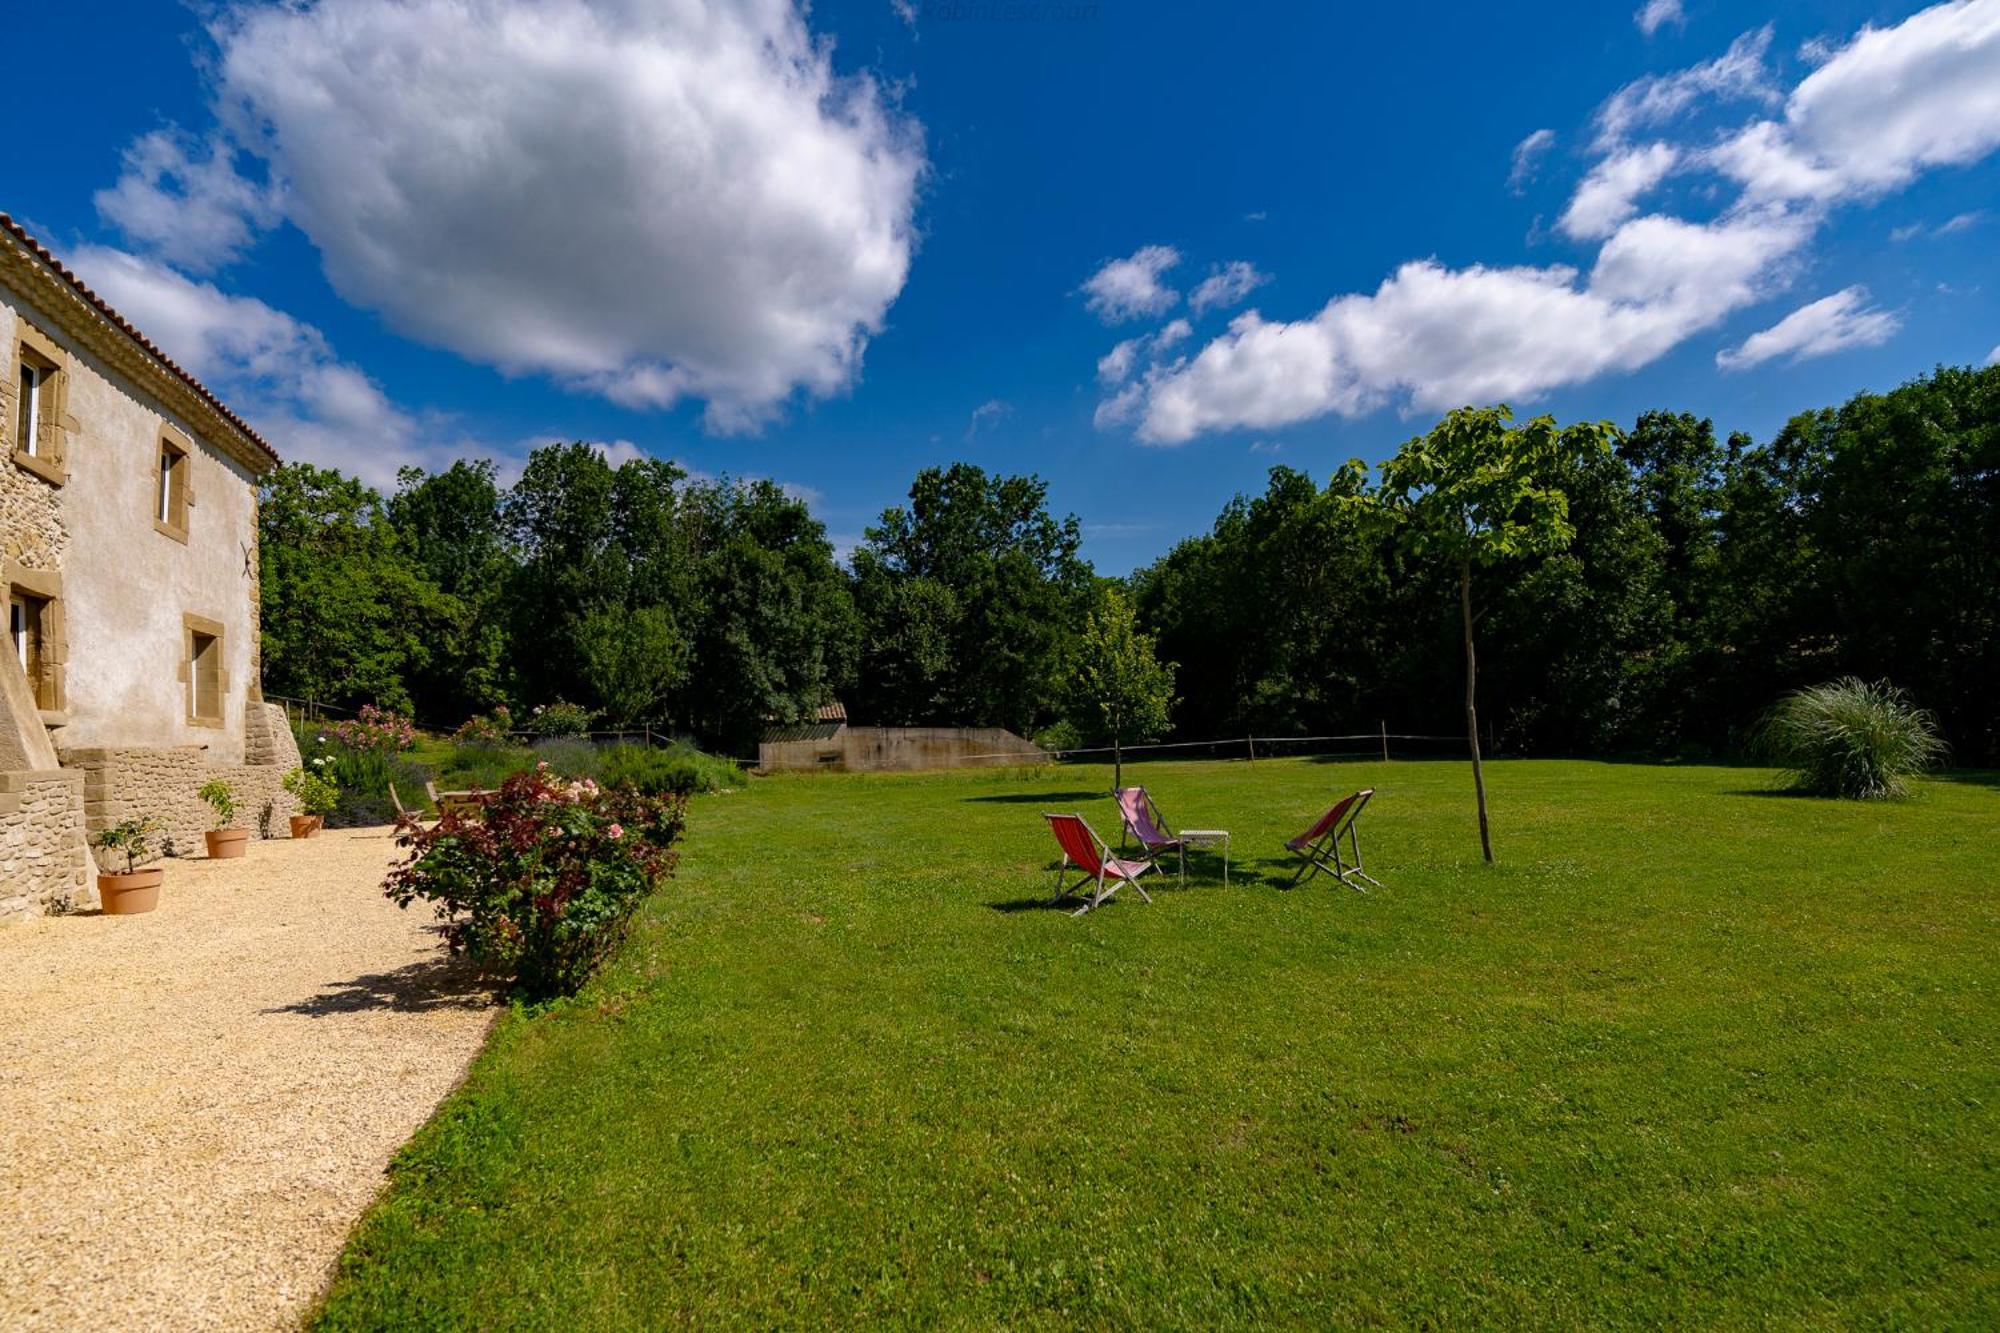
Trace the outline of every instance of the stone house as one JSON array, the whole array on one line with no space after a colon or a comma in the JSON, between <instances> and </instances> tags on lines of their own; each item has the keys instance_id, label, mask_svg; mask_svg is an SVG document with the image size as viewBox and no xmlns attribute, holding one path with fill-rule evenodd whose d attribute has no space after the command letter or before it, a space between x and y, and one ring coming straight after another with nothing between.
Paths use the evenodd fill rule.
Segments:
<instances>
[{"instance_id":1,"label":"stone house","mask_svg":"<svg viewBox=\"0 0 2000 1333\"><path fill-rule=\"evenodd\" d=\"M244 822L269 835L293 809L280 784L299 756L282 712L261 699L256 505L259 478L278 466L278 456L243 420L127 322L4 213L0 215L0 495L0 581L6 591L9 641L0 663L0 920L96 902L88 835L130 815L153 814L164 826L163 851L185 853L212 823L195 791L214 775L231 781Z\"/></svg>"}]
</instances>

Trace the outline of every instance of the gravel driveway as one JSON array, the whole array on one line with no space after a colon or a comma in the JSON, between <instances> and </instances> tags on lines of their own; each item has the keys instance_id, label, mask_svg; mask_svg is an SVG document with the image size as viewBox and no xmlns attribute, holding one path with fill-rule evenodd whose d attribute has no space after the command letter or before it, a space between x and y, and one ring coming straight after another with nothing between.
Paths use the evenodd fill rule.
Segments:
<instances>
[{"instance_id":1,"label":"gravel driveway","mask_svg":"<svg viewBox=\"0 0 2000 1333\"><path fill-rule=\"evenodd\" d=\"M139 917L76 916L0 928L0 1328L256 1328L294 1325L318 1292L351 1226L381 1187L387 1160L459 1080L494 1015L489 994L445 955L422 906L400 912L378 889L395 847L382 830L331 831L307 842L254 842L242 861L170 861L159 910Z\"/></svg>"}]
</instances>

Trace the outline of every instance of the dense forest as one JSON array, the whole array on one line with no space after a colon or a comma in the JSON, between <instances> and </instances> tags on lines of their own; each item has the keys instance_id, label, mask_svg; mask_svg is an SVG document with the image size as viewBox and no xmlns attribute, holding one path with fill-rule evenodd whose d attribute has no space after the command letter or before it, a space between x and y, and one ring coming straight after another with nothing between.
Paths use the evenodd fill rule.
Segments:
<instances>
[{"instance_id":1,"label":"dense forest","mask_svg":"<svg viewBox=\"0 0 2000 1333\"><path fill-rule=\"evenodd\" d=\"M855 721L979 725L1092 741L1104 726L1064 685L1070 633L1109 599L1130 598L1141 630L1175 671L1169 731L1186 738L1396 729L1450 734L1462 728L1460 614L1455 575L1421 560L1369 513L1370 470L1352 462L1326 481L1274 467L1262 494L1231 499L1211 528L1114 586L1081 559L1078 520L1049 512L1045 483L959 464L918 474L903 505L886 510L845 567L804 503L767 481L700 481L657 459L613 464L580 442L538 449L510 488L483 462L405 473L388 497L334 471L291 464L267 479L260 518L266 692L346 707L379 702L445 728L504 703L517 715L558 700L593 710L604 727L651 725L741 753L768 721L800 719L837 697ZM1798 415L1765 444L1683 413L1651 412L1610 435L1611 449L1554 459L1539 483L1567 498L1569 537L1559 548L1491 563L1478 571L1481 718L1508 753L1717 756L1735 751L1748 725L1785 689L1846 674L1892 681L1936 713L1960 763L1993 763L2000 749L2000 369L1942 369L1894 391Z\"/></svg>"}]
</instances>

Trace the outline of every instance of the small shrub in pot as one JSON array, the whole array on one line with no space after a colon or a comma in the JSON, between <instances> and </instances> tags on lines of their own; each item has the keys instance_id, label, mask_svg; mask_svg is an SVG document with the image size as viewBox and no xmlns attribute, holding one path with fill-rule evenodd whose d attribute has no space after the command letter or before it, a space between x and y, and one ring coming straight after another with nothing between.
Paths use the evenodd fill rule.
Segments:
<instances>
[{"instance_id":1,"label":"small shrub in pot","mask_svg":"<svg viewBox=\"0 0 2000 1333\"><path fill-rule=\"evenodd\" d=\"M205 834L207 854L212 860L240 857L246 853L249 830L234 825L237 808L233 788L225 779L215 778L203 785L198 792L199 797L210 806L215 816L215 827Z\"/></svg>"},{"instance_id":2,"label":"small shrub in pot","mask_svg":"<svg viewBox=\"0 0 2000 1333\"><path fill-rule=\"evenodd\" d=\"M121 872L101 871L97 878L101 907L106 915L137 914L153 910L157 905L164 872L161 866L138 867L138 860L153 850L152 841L160 826L151 816L126 819L94 835L90 841L100 850L123 859L125 869Z\"/></svg>"},{"instance_id":3,"label":"small shrub in pot","mask_svg":"<svg viewBox=\"0 0 2000 1333\"><path fill-rule=\"evenodd\" d=\"M290 771L283 780L283 787L299 803L300 813L290 817L290 831L293 838L309 838L321 830L325 817L338 806L340 793L335 784L314 771L299 766Z\"/></svg>"}]
</instances>

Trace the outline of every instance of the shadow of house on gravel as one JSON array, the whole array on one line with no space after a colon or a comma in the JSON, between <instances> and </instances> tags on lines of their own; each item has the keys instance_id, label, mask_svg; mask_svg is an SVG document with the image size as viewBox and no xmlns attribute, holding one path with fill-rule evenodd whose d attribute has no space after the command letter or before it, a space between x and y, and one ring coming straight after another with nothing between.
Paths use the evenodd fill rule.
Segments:
<instances>
[{"instance_id":1,"label":"shadow of house on gravel","mask_svg":"<svg viewBox=\"0 0 2000 1333\"><path fill-rule=\"evenodd\" d=\"M443 957L415 962L389 972L366 974L328 986L315 996L261 1012L300 1014L315 1018L376 1010L419 1012L451 1008L476 1009L496 1004L498 989L495 983L462 959Z\"/></svg>"}]
</instances>

